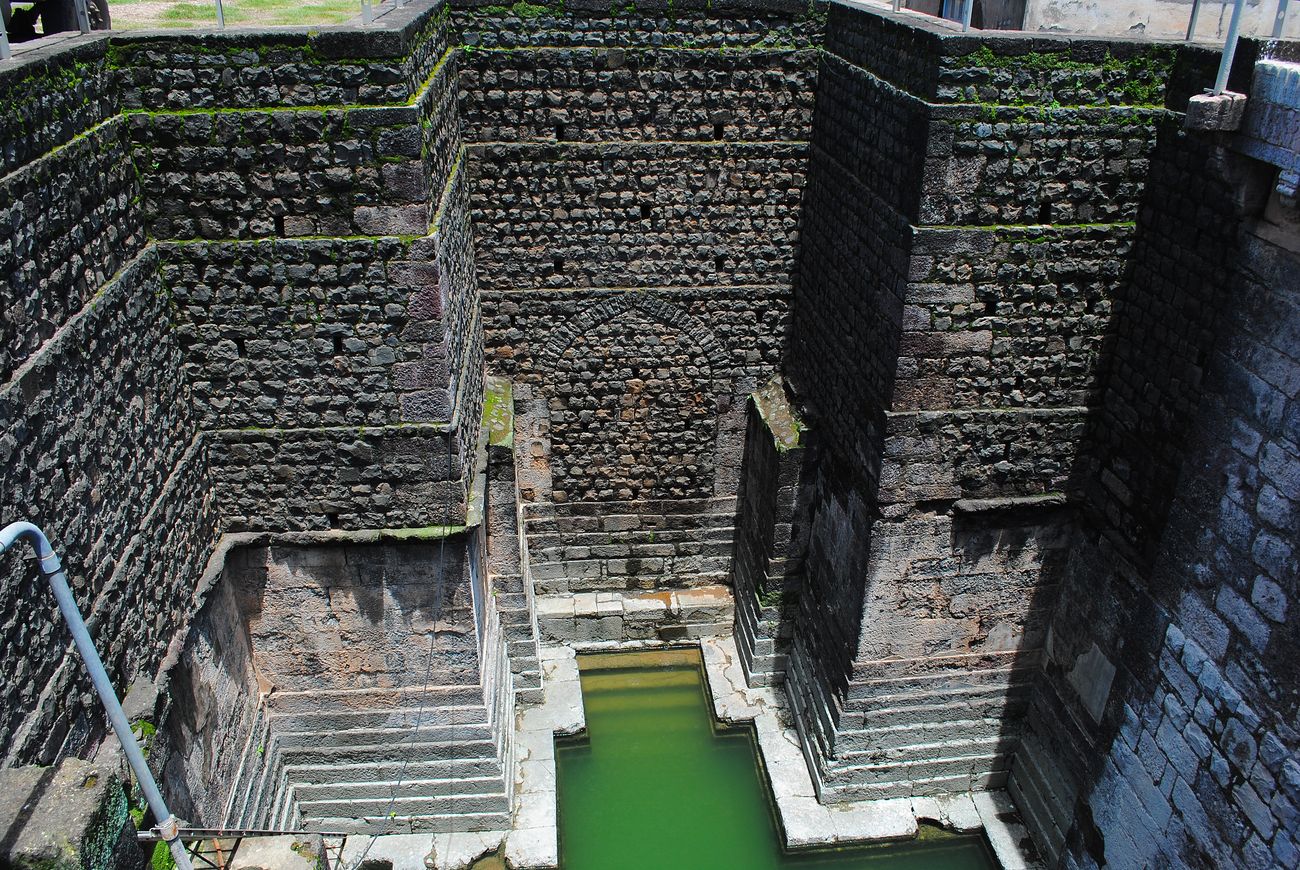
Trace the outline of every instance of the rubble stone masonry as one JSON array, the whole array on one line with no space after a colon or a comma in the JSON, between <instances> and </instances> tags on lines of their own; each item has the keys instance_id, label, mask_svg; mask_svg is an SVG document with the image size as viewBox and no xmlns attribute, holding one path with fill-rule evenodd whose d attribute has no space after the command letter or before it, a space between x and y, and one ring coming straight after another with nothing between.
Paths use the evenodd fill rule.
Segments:
<instances>
[{"instance_id":1,"label":"rubble stone masonry","mask_svg":"<svg viewBox=\"0 0 1300 870\"><path fill-rule=\"evenodd\" d=\"M303 671L290 639L258 618L258 595L293 613L297 595L409 596L409 617L443 592L455 596L432 704L470 708L471 754L444 753L445 722L427 723L430 778L463 763L483 772L477 827L507 823L514 691L536 699L541 687L534 593L580 635L571 596L588 593L719 601L734 587L737 648L752 684L784 685L821 801L1009 789L1038 854L1051 866L1294 866L1300 860L1297 597L1300 472L1300 246L1293 202L1239 134L1184 131L1186 100L1211 80L1218 55L1200 46L1046 36L967 34L911 14L794 0L486 5L486 0L422 0L385 13L373 26L206 34L98 34L36 49L0 66L0 318L0 515L42 523L72 570L76 595L117 684L171 672L177 697L206 698L235 731L201 746L209 721L176 719L170 756L183 805L220 815L224 796L200 793L208 775L242 780L228 816L242 823L347 817L353 780L304 783L303 805L250 784L300 761L327 767L348 753L313 741L353 715L377 727L377 765L410 719L384 707L410 688L405 658L359 649L349 678L376 673L372 708L323 719L300 684L274 704L253 699L257 657ZM10 557L0 575L0 751L7 765L89 752L103 730L51 599L32 562ZM1230 86L1246 93L1256 59L1297 60L1295 44L1242 42ZM434 798L409 807L429 831L464 825ZM250 737L278 716L283 739L262 759ZM223 635L251 624L268 631L217 658ZM444 559L438 540L455 550L451 585L423 585ZM384 823L383 807L368 797L355 829ZM424 616L396 624L398 636L426 633Z\"/></svg>"}]
</instances>

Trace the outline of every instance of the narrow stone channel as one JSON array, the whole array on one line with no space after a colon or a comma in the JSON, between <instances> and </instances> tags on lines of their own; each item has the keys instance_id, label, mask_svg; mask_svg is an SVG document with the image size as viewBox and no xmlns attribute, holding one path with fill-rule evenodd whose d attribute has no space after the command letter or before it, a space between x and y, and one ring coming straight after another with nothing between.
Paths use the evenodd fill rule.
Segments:
<instances>
[{"instance_id":1,"label":"narrow stone channel","mask_svg":"<svg viewBox=\"0 0 1300 870\"><path fill-rule=\"evenodd\" d=\"M761 776L750 728L724 726L711 718L699 651L688 650L588 655L578 657L588 727L584 736L561 744L557 752L561 865L564 870L734 868L752 870L877 868L885 870L982 870L996 866L980 838L951 835L934 828L924 828L918 841L863 848L784 853Z\"/></svg>"}]
</instances>

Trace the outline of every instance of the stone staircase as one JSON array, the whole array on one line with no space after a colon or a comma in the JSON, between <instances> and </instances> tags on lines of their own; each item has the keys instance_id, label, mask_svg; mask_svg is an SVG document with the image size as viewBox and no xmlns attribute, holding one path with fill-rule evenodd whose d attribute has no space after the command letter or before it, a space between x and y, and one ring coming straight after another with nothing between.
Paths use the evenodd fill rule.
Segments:
<instances>
[{"instance_id":1,"label":"stone staircase","mask_svg":"<svg viewBox=\"0 0 1300 870\"><path fill-rule=\"evenodd\" d=\"M436 833L509 829L512 795L512 692L508 660L499 634L486 643L491 668L483 685L418 688L279 691L260 697L258 714L227 802L226 827L322 830L352 833Z\"/></svg>"},{"instance_id":2,"label":"stone staircase","mask_svg":"<svg viewBox=\"0 0 1300 870\"><path fill-rule=\"evenodd\" d=\"M736 500L732 497L668 502L640 501L559 504L533 503L524 504L524 526L531 577L537 595L592 592L637 592L650 590L713 587L729 581Z\"/></svg>"}]
</instances>

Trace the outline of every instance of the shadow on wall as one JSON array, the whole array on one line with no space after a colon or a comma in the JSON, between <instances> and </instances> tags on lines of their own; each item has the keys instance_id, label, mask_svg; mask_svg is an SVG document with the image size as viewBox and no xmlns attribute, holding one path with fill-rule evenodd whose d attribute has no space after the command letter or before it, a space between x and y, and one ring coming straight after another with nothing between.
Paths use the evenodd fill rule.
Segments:
<instances>
[{"instance_id":1,"label":"shadow on wall","mask_svg":"<svg viewBox=\"0 0 1300 870\"><path fill-rule=\"evenodd\" d=\"M1170 651L1169 637L1186 633L1208 648L1200 657L1221 661L1227 649L1227 630L1214 609L1215 593L1237 573L1224 559L1227 549L1207 554L1208 538L1250 528L1250 518L1218 516L1217 506L1239 471L1215 453L1242 437L1219 405L1244 402L1262 408L1274 400L1262 379L1224 376L1237 365L1222 355L1242 309L1239 233L1244 220L1261 211L1273 171L1226 150L1223 142L1183 131L1175 118L1162 123L1150 165L1130 262L1104 344L1102 391L1089 419L1090 464L1084 483L1084 522L1064 576L1061 599L1051 623L1045 669L1039 680L1012 778L1012 792L1047 856L1132 866L1158 860L1223 862L1229 853L1194 845L1170 824L1172 800L1193 829L1197 813L1219 815L1196 768L1211 750L1180 752L1199 693L1194 677L1178 676L1180 649Z\"/></svg>"}]
</instances>

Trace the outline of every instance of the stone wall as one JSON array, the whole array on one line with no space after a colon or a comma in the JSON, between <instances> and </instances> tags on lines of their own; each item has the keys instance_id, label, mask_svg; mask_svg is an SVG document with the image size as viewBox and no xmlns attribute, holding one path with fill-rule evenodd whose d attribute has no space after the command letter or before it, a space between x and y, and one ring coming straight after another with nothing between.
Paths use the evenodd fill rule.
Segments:
<instances>
[{"instance_id":1,"label":"stone wall","mask_svg":"<svg viewBox=\"0 0 1300 870\"><path fill-rule=\"evenodd\" d=\"M822 800L929 794L1002 786L1018 743L1018 724L1040 661L1075 526L1068 501L1081 487L1090 409L1098 402L1100 369L1117 294L1128 263L1145 177L1172 72L1181 60L1163 46L1005 37L971 40L924 21L832 6L819 85L787 365L793 387L821 438L809 483L810 539L787 680Z\"/></svg>"},{"instance_id":2,"label":"stone wall","mask_svg":"<svg viewBox=\"0 0 1300 870\"><path fill-rule=\"evenodd\" d=\"M177 374L183 353L171 333L169 307L155 254L144 247L143 221L125 121L117 116L101 41L66 52L42 51L2 73L12 105L4 126L4 218L8 240L0 253L6 331L0 363L4 471L0 478L0 511L7 522L22 518L43 525L68 564L78 605L87 614L109 672L120 682L157 666L186 616L197 567L185 554L211 547L217 523L201 446L185 383ZM66 752L80 750L96 736L99 713L77 661L65 659L67 632L35 564L17 553L6 561L0 593L6 615L0 628L0 660L4 687L0 739L6 761L52 760Z\"/></svg>"},{"instance_id":3,"label":"stone wall","mask_svg":"<svg viewBox=\"0 0 1300 870\"><path fill-rule=\"evenodd\" d=\"M734 591L736 647L749 685L773 685L783 678L792 630L792 620L802 577L807 530L806 506L801 499L809 434L788 401L783 380L775 377L749 398L744 460L738 492L730 581Z\"/></svg>"},{"instance_id":4,"label":"stone wall","mask_svg":"<svg viewBox=\"0 0 1300 870\"><path fill-rule=\"evenodd\" d=\"M1225 150L1225 141L1164 129L1130 273L1114 318L1115 346L1095 427L1098 476L1090 478L1089 523L1072 556L1046 662L1026 723L1026 740L1013 768L1012 788L1044 852L1067 866L1170 863L1192 865L1283 866L1296 857L1295 670L1281 650L1294 643L1284 620L1295 598L1294 513L1295 442L1295 365L1297 225L1259 216L1275 174ZM1166 185L1176 166L1186 173L1176 190Z\"/></svg>"},{"instance_id":5,"label":"stone wall","mask_svg":"<svg viewBox=\"0 0 1300 870\"><path fill-rule=\"evenodd\" d=\"M466 48L461 69L461 108L467 151L489 366L514 381L518 426L535 452L520 464L531 562L540 589L553 592L693 586L725 579L742 441L744 397L774 371L785 329L812 105L820 15L796 4L766 3L753 7L715 8L655 3L617 12L598 6L503 11L464 5L453 16ZM602 516L616 527L590 526Z\"/></svg>"},{"instance_id":6,"label":"stone wall","mask_svg":"<svg viewBox=\"0 0 1300 870\"><path fill-rule=\"evenodd\" d=\"M4 73L12 104L4 119L5 221L14 242L0 251L6 327L1 359L10 468L0 485L8 520L23 516L44 524L62 554L92 625L112 674L122 685L179 654L199 572L222 531L360 530L464 523L482 404L482 342L465 187L457 183L460 148L455 66L442 5L423 2L392 12L373 28L155 36L116 34L30 54ZM82 709L78 663L64 657L63 629L35 572L14 559L1 586L10 618L3 632L6 693L0 743L10 759L48 759L97 739L97 713Z\"/></svg>"}]
</instances>

